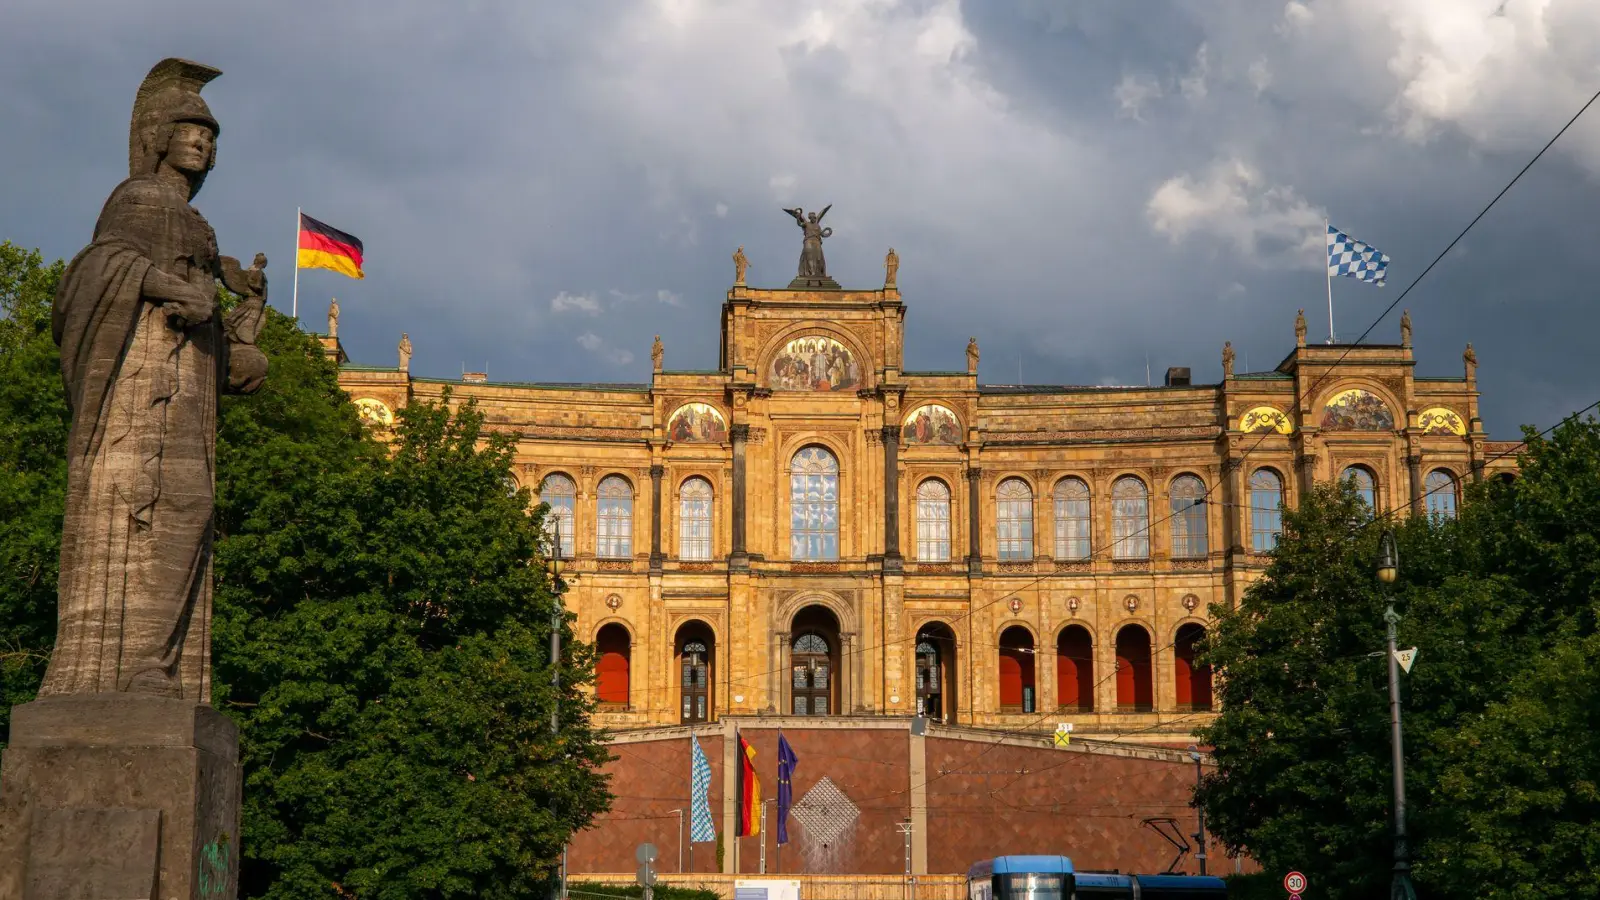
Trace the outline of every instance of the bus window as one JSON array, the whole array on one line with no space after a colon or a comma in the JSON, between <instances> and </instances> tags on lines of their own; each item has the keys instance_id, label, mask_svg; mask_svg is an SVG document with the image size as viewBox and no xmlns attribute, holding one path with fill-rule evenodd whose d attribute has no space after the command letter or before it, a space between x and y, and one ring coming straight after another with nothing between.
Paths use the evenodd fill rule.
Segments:
<instances>
[{"instance_id":1,"label":"bus window","mask_svg":"<svg viewBox=\"0 0 1600 900\"><path fill-rule=\"evenodd\" d=\"M1143 875L1135 877L1139 884L1141 900L1225 900L1227 893L1226 883L1220 878L1208 876Z\"/></svg>"},{"instance_id":2,"label":"bus window","mask_svg":"<svg viewBox=\"0 0 1600 900\"><path fill-rule=\"evenodd\" d=\"M1048 873L1028 873L996 876L1003 890L995 900L1063 900L1063 892L1064 878L1062 874Z\"/></svg>"},{"instance_id":3,"label":"bus window","mask_svg":"<svg viewBox=\"0 0 1600 900\"><path fill-rule=\"evenodd\" d=\"M1076 897L1086 900L1104 898L1133 898L1133 879L1126 875L1087 873L1079 873L1074 876Z\"/></svg>"}]
</instances>

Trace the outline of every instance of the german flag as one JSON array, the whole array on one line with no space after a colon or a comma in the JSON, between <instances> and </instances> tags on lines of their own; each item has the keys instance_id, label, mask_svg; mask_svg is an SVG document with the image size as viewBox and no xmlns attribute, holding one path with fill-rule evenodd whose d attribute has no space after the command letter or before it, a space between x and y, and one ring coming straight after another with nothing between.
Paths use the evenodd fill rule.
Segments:
<instances>
[{"instance_id":1,"label":"german flag","mask_svg":"<svg viewBox=\"0 0 1600 900\"><path fill-rule=\"evenodd\" d=\"M297 268L325 268L358 279L365 278L362 270L363 258L363 243L357 238L301 213L298 238Z\"/></svg>"},{"instance_id":2,"label":"german flag","mask_svg":"<svg viewBox=\"0 0 1600 900\"><path fill-rule=\"evenodd\" d=\"M754 766L756 752L741 735L737 735L739 760L736 771L736 783L738 803L736 837L759 835L761 806L759 781Z\"/></svg>"}]
</instances>

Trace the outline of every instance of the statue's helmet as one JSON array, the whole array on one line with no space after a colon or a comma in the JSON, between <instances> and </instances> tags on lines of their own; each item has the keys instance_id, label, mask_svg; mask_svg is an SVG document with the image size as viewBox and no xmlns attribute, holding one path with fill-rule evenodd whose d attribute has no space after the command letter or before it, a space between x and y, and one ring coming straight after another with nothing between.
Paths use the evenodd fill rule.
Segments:
<instances>
[{"instance_id":1,"label":"statue's helmet","mask_svg":"<svg viewBox=\"0 0 1600 900\"><path fill-rule=\"evenodd\" d=\"M156 64L141 84L134 103L129 142L129 177L154 173L166 151L173 127L180 122L198 123L209 127L216 134L220 133L220 126L199 94L203 86L222 74L220 69L181 59L167 58Z\"/></svg>"}]
</instances>

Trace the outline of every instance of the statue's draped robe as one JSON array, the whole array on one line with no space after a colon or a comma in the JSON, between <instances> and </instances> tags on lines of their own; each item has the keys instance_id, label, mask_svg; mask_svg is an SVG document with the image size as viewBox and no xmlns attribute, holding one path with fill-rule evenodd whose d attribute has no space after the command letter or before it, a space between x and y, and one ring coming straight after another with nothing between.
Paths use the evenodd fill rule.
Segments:
<instances>
[{"instance_id":1,"label":"statue's draped robe","mask_svg":"<svg viewBox=\"0 0 1600 900\"><path fill-rule=\"evenodd\" d=\"M148 175L125 180L111 195L97 223L93 241L67 268L56 298L53 325L73 417L69 441L68 493L61 553L58 638L40 695L131 690L208 702L215 436L220 374L226 372L226 346L218 316L193 328L176 324L165 308L144 298L141 288L152 266L213 295L220 268L214 231L179 189Z\"/></svg>"},{"instance_id":2,"label":"statue's draped robe","mask_svg":"<svg viewBox=\"0 0 1600 900\"><path fill-rule=\"evenodd\" d=\"M826 277L826 268L822 245L823 239L821 225L816 222L807 222L802 225L804 238L798 274L802 277Z\"/></svg>"}]
</instances>

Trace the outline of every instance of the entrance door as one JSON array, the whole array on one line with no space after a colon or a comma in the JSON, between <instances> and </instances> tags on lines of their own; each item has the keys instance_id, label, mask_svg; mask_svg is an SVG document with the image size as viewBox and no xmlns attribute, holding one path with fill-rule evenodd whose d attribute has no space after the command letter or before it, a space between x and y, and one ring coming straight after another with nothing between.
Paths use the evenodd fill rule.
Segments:
<instances>
[{"instance_id":1,"label":"entrance door","mask_svg":"<svg viewBox=\"0 0 1600 900\"><path fill-rule=\"evenodd\" d=\"M917 714L938 721L943 721L943 711L941 665L938 649L931 641L920 641L916 648L916 690Z\"/></svg>"},{"instance_id":2,"label":"entrance door","mask_svg":"<svg viewBox=\"0 0 1600 900\"><path fill-rule=\"evenodd\" d=\"M824 716L830 714L831 683L830 679L831 661L830 647L822 636L813 632L800 635L792 645L792 711L794 715L807 716Z\"/></svg>"},{"instance_id":3,"label":"entrance door","mask_svg":"<svg viewBox=\"0 0 1600 900\"><path fill-rule=\"evenodd\" d=\"M680 720L683 725L708 722L709 694L709 653L706 644L692 640L684 643L681 654L682 670L682 707Z\"/></svg>"}]
</instances>

